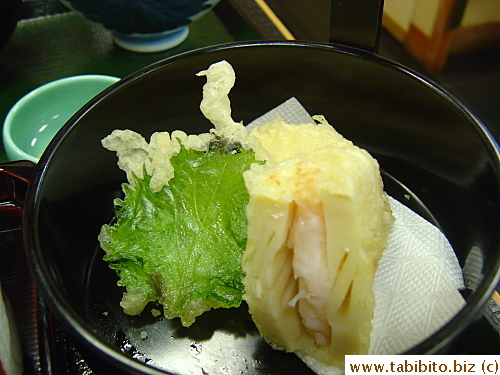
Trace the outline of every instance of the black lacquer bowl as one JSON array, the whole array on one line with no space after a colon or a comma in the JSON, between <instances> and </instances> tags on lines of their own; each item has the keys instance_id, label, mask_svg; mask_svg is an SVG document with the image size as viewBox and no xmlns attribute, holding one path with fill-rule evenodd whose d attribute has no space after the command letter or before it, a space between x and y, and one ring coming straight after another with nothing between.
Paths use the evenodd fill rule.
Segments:
<instances>
[{"instance_id":1,"label":"black lacquer bowl","mask_svg":"<svg viewBox=\"0 0 500 375\"><path fill-rule=\"evenodd\" d=\"M236 72L236 85L230 94L234 120L248 122L294 95L311 114L323 114L342 134L373 154L381 165L388 193L405 202L404 195L413 195L412 208L439 226L450 241L463 267L471 248L479 251L484 265L473 275L475 288L467 293L465 307L444 327L412 349L411 353L442 353L460 332L477 317L498 283L500 264L500 180L499 149L482 124L450 95L416 74L374 55L343 47L295 42L256 42L212 47L169 58L130 75L105 91L79 111L63 128L49 146L38 164L27 197L24 220L24 236L37 285L57 316L75 336L82 347L97 353L115 368L134 373L158 373L157 367L172 373L309 374L310 370L293 355L271 350L260 338L245 308L210 311L187 330L177 322L153 317L150 305L140 317L126 317L118 306L122 291L116 286L117 276L103 263L97 240L101 225L110 222L113 216L112 199L120 195L124 174L116 167L116 155L102 148L100 140L116 128L136 130L148 138L154 131L182 129L189 133L206 132L211 126L198 109L205 80L195 75L212 63L225 59L232 64ZM141 339L141 332L147 332L147 339Z\"/></svg>"}]
</instances>

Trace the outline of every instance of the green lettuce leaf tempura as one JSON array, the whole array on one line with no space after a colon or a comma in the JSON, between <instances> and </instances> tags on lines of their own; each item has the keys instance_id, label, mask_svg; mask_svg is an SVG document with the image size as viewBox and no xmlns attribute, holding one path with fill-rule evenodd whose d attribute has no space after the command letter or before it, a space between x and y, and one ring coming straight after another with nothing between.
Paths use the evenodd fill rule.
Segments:
<instances>
[{"instance_id":1,"label":"green lettuce leaf tempura","mask_svg":"<svg viewBox=\"0 0 500 375\"><path fill-rule=\"evenodd\" d=\"M258 160L264 160L265 152L256 138L249 136L243 124L232 121L228 94L235 81L235 74L228 62L222 61L197 74L207 77L200 109L215 127L208 133L189 135L181 131L153 133L149 143L139 134L130 130L115 130L101 141L104 147L117 153L119 168L126 172L128 182L121 185L126 197L115 200L116 223L102 226L99 240L105 252L104 260L119 274L119 285L126 288L121 304L125 313L132 315L140 314L149 301L160 301L167 318L180 317L183 326L190 326L197 316L210 309L221 307L237 307L241 303L243 292L241 258L246 245L247 224L245 210L249 199L242 173Z\"/></svg>"},{"instance_id":2,"label":"green lettuce leaf tempura","mask_svg":"<svg viewBox=\"0 0 500 375\"><path fill-rule=\"evenodd\" d=\"M167 318L180 317L183 325L188 326L202 313L212 308L240 306L243 293L241 259L245 247L247 223L244 211L249 197L241 174L255 161L254 153L239 146L230 148L219 138L211 142L207 152L181 148L180 152L169 159L174 169L174 177L158 192L152 191L149 185L151 178L146 172L143 179L136 177L134 187L124 183L125 199L114 202L118 207L116 224L103 226L106 240L100 242L106 253L104 259L120 276L119 285L126 286L126 293L121 305L127 314L139 314L148 302L158 300L164 307L164 313Z\"/></svg>"}]
</instances>

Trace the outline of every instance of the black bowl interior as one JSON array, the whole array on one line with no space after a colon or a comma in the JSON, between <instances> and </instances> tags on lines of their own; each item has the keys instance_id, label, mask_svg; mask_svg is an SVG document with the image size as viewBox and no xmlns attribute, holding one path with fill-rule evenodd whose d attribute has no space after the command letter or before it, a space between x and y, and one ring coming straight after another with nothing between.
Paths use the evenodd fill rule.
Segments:
<instances>
[{"instance_id":1,"label":"black bowl interior","mask_svg":"<svg viewBox=\"0 0 500 375\"><path fill-rule=\"evenodd\" d=\"M148 139L153 132L181 129L194 134L206 131L212 126L198 111L205 79L195 75L212 63L225 59L232 64L236 72L236 85L230 94L234 120L248 122L294 95L311 114L323 114L339 132L373 154L379 160L389 194L404 202L440 227L449 239L462 266L472 248L481 250L484 265L477 276L480 285L468 295L466 307L437 333L413 349L415 353L438 352L478 314L498 280L500 263L499 216L499 156L497 147L479 122L449 95L418 76L381 58L346 48L291 42L228 45L204 49L162 61L124 79L104 92L73 117L50 145L40 161L29 193L25 215L25 237L38 284L53 308L79 338L119 366L141 372L155 372L148 367L136 364L141 361L174 373L218 372L223 365L232 373L280 374L285 373L308 374L309 370L292 355L273 351L259 338L245 308L209 312L187 331L178 322L155 318L147 312L136 318L125 317L118 305L122 293L116 285L116 275L103 264L97 238L101 225L110 222L113 216L112 199L121 195L121 184L126 176L116 167L116 156L102 147L99 141L115 129L130 129L140 132ZM148 340L139 339L140 331L148 331ZM409 201L403 198L404 194L414 197Z\"/></svg>"}]
</instances>

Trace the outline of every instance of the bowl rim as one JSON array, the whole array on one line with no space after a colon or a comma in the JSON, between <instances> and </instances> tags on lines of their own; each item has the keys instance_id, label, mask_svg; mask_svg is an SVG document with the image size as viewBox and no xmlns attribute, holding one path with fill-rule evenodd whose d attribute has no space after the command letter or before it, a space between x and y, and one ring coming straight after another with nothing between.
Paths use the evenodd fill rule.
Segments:
<instances>
[{"instance_id":1,"label":"bowl rim","mask_svg":"<svg viewBox=\"0 0 500 375\"><path fill-rule=\"evenodd\" d=\"M123 355L93 332L89 325L69 304L59 290L53 286L49 277L50 273L40 250L38 235L34 229L38 227L37 206L37 186L43 182L46 168L50 166L53 154L57 146L76 123L78 119L110 93L109 87L94 98L77 112L64 126L48 146L37 167L27 195L25 214L23 220L23 236L26 250L31 252L29 257L35 278L43 295L55 307L55 313L65 323L71 333L82 338L85 343L98 354L124 369L131 369L147 374L165 374L165 372L137 362ZM499 160L499 165L494 171L500 184L500 148L484 124L450 93L438 84L409 68L380 56L348 46L299 41L249 41L247 42L236 42L206 47L169 57L135 71L113 86L117 89L150 72L195 56L223 50L254 47L276 48L285 47L319 49L363 58L399 71L410 76L447 100L463 113L479 133L488 153ZM463 308L449 321L437 331L403 354L435 354L440 352L470 324L473 319L478 317L487 303L500 279L500 256L495 263L498 272L491 273L483 278L480 286L472 292ZM496 244L500 252L500 243Z\"/></svg>"}]
</instances>

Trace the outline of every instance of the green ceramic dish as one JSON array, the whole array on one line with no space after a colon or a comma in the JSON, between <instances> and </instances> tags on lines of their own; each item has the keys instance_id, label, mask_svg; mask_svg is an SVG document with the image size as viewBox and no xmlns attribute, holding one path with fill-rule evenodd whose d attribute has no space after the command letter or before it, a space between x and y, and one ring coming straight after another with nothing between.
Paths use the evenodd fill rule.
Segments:
<instances>
[{"instance_id":1,"label":"green ceramic dish","mask_svg":"<svg viewBox=\"0 0 500 375\"><path fill-rule=\"evenodd\" d=\"M3 130L3 137L4 145L8 159L12 161L17 160L29 160L36 163L50 141L63 125L70 119L72 115L92 98L111 85L119 80L119 78L103 75L80 75L59 79L48 83L33 90L20 99L11 109L5 119Z\"/></svg>"}]
</instances>

